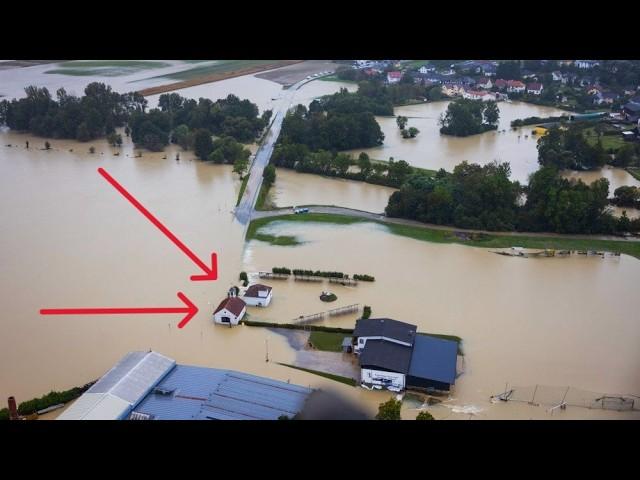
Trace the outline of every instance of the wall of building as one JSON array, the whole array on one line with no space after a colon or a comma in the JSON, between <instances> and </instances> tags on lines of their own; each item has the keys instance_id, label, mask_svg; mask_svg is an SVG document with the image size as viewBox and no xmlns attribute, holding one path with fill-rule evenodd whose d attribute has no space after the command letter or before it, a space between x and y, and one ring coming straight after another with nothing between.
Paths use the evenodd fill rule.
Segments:
<instances>
[{"instance_id":1,"label":"wall of building","mask_svg":"<svg viewBox=\"0 0 640 480\"><path fill-rule=\"evenodd\" d=\"M401 389L405 389L405 375L401 373L384 371L362 368L361 371L361 382L363 383L377 385L389 385L382 381L384 379L390 379L393 386Z\"/></svg>"},{"instance_id":2,"label":"wall of building","mask_svg":"<svg viewBox=\"0 0 640 480\"><path fill-rule=\"evenodd\" d=\"M246 308L243 308L242 312L237 316L236 316L231 312L226 309L224 309L214 314L214 322L225 325L237 325L242 318L246 312ZM222 321L223 317L227 317L230 319L230 323L224 322Z\"/></svg>"},{"instance_id":3,"label":"wall of building","mask_svg":"<svg viewBox=\"0 0 640 480\"><path fill-rule=\"evenodd\" d=\"M252 306L267 306L270 304L272 297L272 293L270 292L268 296L263 298L249 297L242 297L242 299L247 305Z\"/></svg>"}]
</instances>

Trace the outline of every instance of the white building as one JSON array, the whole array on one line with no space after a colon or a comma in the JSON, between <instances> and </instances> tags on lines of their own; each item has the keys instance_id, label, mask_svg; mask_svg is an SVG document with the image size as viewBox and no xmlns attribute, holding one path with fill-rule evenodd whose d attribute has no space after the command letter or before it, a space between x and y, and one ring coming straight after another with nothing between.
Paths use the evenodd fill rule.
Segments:
<instances>
[{"instance_id":1,"label":"white building","mask_svg":"<svg viewBox=\"0 0 640 480\"><path fill-rule=\"evenodd\" d=\"M469 90L462 94L463 98L467 99L487 101L495 101L496 99L495 95L489 92L483 91L477 91Z\"/></svg>"},{"instance_id":2,"label":"white building","mask_svg":"<svg viewBox=\"0 0 640 480\"><path fill-rule=\"evenodd\" d=\"M424 74L435 71L435 67L429 67L425 65L421 67L420 66L419 73Z\"/></svg>"},{"instance_id":3,"label":"white building","mask_svg":"<svg viewBox=\"0 0 640 480\"><path fill-rule=\"evenodd\" d=\"M594 67L599 65L599 61L589 60L576 60L575 63L576 66L581 69L589 69L594 68Z\"/></svg>"},{"instance_id":4,"label":"white building","mask_svg":"<svg viewBox=\"0 0 640 480\"><path fill-rule=\"evenodd\" d=\"M214 312L213 318L216 323L227 325L237 325L246 313L246 303L241 299L234 296L229 296L221 302Z\"/></svg>"},{"instance_id":5,"label":"white building","mask_svg":"<svg viewBox=\"0 0 640 480\"><path fill-rule=\"evenodd\" d=\"M243 299L246 304L250 306L258 306L265 307L269 305L271 301L272 297L272 287L261 284L253 284L244 292Z\"/></svg>"},{"instance_id":6,"label":"white building","mask_svg":"<svg viewBox=\"0 0 640 480\"><path fill-rule=\"evenodd\" d=\"M492 88L493 85L490 78L484 78L477 82L476 85L478 88L485 89L487 90Z\"/></svg>"},{"instance_id":7,"label":"white building","mask_svg":"<svg viewBox=\"0 0 640 480\"><path fill-rule=\"evenodd\" d=\"M536 95L540 95L543 89L543 85L541 83L533 82L535 83L531 83L527 84L527 93L530 94Z\"/></svg>"}]
</instances>

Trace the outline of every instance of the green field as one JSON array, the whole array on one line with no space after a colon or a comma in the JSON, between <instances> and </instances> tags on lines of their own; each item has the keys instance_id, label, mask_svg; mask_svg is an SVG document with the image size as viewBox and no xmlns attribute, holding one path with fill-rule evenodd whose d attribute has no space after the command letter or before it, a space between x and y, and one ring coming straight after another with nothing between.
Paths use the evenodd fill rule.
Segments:
<instances>
[{"instance_id":1,"label":"green field","mask_svg":"<svg viewBox=\"0 0 640 480\"><path fill-rule=\"evenodd\" d=\"M638 167L627 167L627 169L628 173L638 180L640 180L640 168Z\"/></svg>"},{"instance_id":2,"label":"green field","mask_svg":"<svg viewBox=\"0 0 640 480\"><path fill-rule=\"evenodd\" d=\"M596 145L598 141L598 138L601 140L603 148L607 151L611 149L615 151L622 147L625 143L625 142L621 135L603 135L599 137L598 135L592 127L591 127L584 130L585 137L590 145Z\"/></svg>"},{"instance_id":3,"label":"green field","mask_svg":"<svg viewBox=\"0 0 640 480\"><path fill-rule=\"evenodd\" d=\"M352 386L356 386L357 383L355 379L350 378L332 374L328 373L305 368L299 367L293 365L282 363L277 363L280 365L299 370L314 374L320 376Z\"/></svg>"},{"instance_id":4,"label":"green field","mask_svg":"<svg viewBox=\"0 0 640 480\"><path fill-rule=\"evenodd\" d=\"M355 217L331 214L309 213L304 215L284 215L260 219L252 221L247 231L247 240L255 239L259 229L268 224L275 221L308 222L314 222L338 224L350 224L367 222L380 224L386 226L390 233L423 241L439 243L456 243L475 247L488 248L508 248L514 246L539 249L598 250L621 253L640 258L640 242L620 240L576 239L556 237L538 237L507 235L482 235L479 239L464 240L454 235L453 231L432 229L424 227L392 224Z\"/></svg>"},{"instance_id":5,"label":"green field","mask_svg":"<svg viewBox=\"0 0 640 480\"><path fill-rule=\"evenodd\" d=\"M118 76L130 74L139 71L167 67L172 65L166 62L156 61L128 60L92 60L90 61L69 61L58 64L58 68L46 71L47 74L59 74L75 76Z\"/></svg>"},{"instance_id":6,"label":"green field","mask_svg":"<svg viewBox=\"0 0 640 480\"><path fill-rule=\"evenodd\" d=\"M212 74L224 73L263 65L272 64L278 62L277 60L217 60L213 64L197 66L189 69L162 76L160 77L181 80L187 80Z\"/></svg>"},{"instance_id":7,"label":"green field","mask_svg":"<svg viewBox=\"0 0 640 480\"><path fill-rule=\"evenodd\" d=\"M337 352L342 352L342 342L346 335L339 333L324 332L318 331L313 331L310 335L309 340L317 350Z\"/></svg>"}]
</instances>

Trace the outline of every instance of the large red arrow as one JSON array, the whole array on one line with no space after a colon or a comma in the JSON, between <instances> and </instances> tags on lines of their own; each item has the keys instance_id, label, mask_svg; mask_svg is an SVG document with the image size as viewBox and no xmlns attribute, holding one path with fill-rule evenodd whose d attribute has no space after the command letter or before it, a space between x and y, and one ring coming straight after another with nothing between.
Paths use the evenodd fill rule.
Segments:
<instances>
[{"instance_id":1,"label":"large red arrow","mask_svg":"<svg viewBox=\"0 0 640 480\"><path fill-rule=\"evenodd\" d=\"M166 308L91 308L50 309L40 309L40 315L83 315L106 314L149 314L172 313L188 313L177 326L182 329L193 317L198 312L198 308L182 293L178 291L177 296L187 306L174 308L170 307Z\"/></svg>"},{"instance_id":2,"label":"large red arrow","mask_svg":"<svg viewBox=\"0 0 640 480\"><path fill-rule=\"evenodd\" d=\"M207 280L217 280L217 255L215 252L211 254L211 266L209 266L202 261L185 245L139 202L121 185L102 168L98 168L98 172L137 209L163 233L184 253L204 272L204 275L194 275L190 277L192 281Z\"/></svg>"}]
</instances>

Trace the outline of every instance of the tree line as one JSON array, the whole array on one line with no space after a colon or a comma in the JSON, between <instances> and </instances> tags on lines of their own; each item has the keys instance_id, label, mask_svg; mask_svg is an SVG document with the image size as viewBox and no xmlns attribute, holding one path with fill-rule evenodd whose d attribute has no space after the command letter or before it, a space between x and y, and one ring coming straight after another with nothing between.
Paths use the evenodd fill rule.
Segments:
<instances>
[{"instance_id":1,"label":"tree line","mask_svg":"<svg viewBox=\"0 0 640 480\"><path fill-rule=\"evenodd\" d=\"M260 117L258 107L247 99L243 100L232 94L216 101L204 98L197 100L185 98L176 93L162 94L159 98L158 108L145 112L136 112L130 119L132 141L138 145L154 151L162 150L170 141L186 149L194 149L197 156L206 161L213 150L212 145L203 138L207 132L210 140L212 135L231 138L238 142L244 143L253 142L269 123L273 111L267 109Z\"/></svg>"},{"instance_id":2,"label":"tree line","mask_svg":"<svg viewBox=\"0 0 640 480\"><path fill-rule=\"evenodd\" d=\"M422 222L493 231L519 231L585 234L608 234L620 231L640 231L640 219L630 220L625 216L619 219L607 212L609 184L607 179L600 179L588 185L580 181L562 179L556 166L544 166L529 177L529 186L522 186L516 181L510 181L510 164L494 162L483 166L463 162L455 167L452 174L441 170L433 177L418 173L410 175L400 189L390 197L386 211L387 216L414 219Z\"/></svg>"},{"instance_id":3,"label":"tree line","mask_svg":"<svg viewBox=\"0 0 640 480\"><path fill-rule=\"evenodd\" d=\"M595 145L591 145L584 136L580 125L570 125L566 130L556 126L551 127L537 142L539 164L543 166L554 166L559 169L568 169L581 170L598 168L604 166L610 159L599 138Z\"/></svg>"},{"instance_id":4,"label":"tree line","mask_svg":"<svg viewBox=\"0 0 640 480\"><path fill-rule=\"evenodd\" d=\"M86 86L83 97L69 95L63 87L57 90L54 98L46 87L41 88L30 86L25 88L26 98L0 101L0 122L15 130L29 132L38 136L87 141L114 133L116 128L124 126L132 114L139 114L143 115L148 101L138 93L134 92L119 94L103 83L95 82Z\"/></svg>"}]
</instances>

